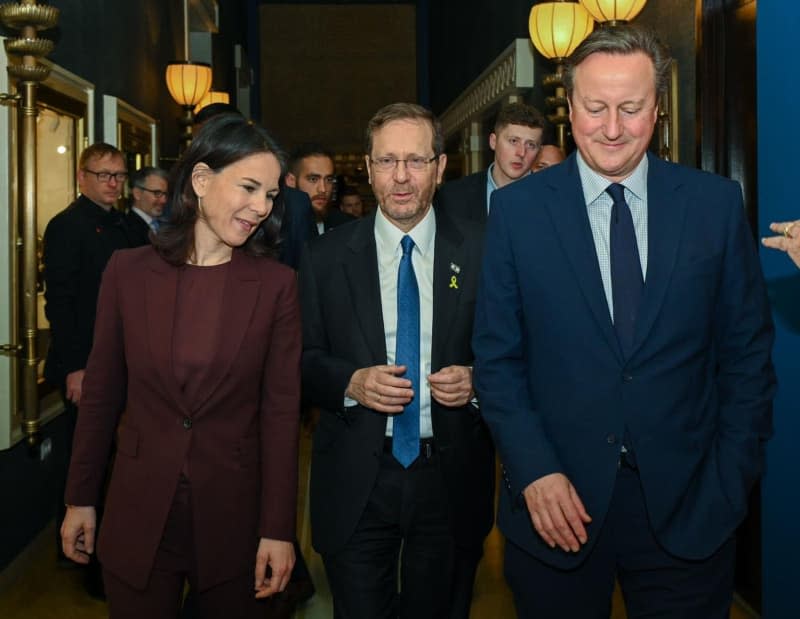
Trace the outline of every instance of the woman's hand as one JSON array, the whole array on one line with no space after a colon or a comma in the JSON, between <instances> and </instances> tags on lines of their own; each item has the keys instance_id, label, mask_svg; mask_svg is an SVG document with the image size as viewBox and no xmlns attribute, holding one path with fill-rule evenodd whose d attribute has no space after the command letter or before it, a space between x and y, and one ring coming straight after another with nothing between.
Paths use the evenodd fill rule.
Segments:
<instances>
[{"instance_id":1,"label":"woman's hand","mask_svg":"<svg viewBox=\"0 0 800 619\"><path fill-rule=\"evenodd\" d=\"M295 561L294 547L291 542L261 538L258 547L255 568L255 582L256 598L266 598L278 592L283 591L288 583ZM269 573L266 571L269 566Z\"/></svg>"},{"instance_id":2,"label":"woman's hand","mask_svg":"<svg viewBox=\"0 0 800 619\"><path fill-rule=\"evenodd\" d=\"M94 506L72 506L68 505L65 517L61 527L61 535L63 552L69 558L77 563L88 564L91 556L94 552L96 521L96 511Z\"/></svg>"}]
</instances>

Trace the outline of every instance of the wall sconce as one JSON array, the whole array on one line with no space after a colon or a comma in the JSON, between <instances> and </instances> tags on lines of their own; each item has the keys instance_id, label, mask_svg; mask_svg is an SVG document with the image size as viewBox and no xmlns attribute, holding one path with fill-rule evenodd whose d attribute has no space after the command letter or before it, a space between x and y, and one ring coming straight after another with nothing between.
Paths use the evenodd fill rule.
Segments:
<instances>
[{"instance_id":1,"label":"wall sconce","mask_svg":"<svg viewBox=\"0 0 800 619\"><path fill-rule=\"evenodd\" d=\"M185 148L191 142L193 118L192 110L203 98L210 89L212 81L212 71L209 64L189 61L189 37L188 0L183 0L184 34L184 61L176 61L167 65L165 77L168 89L172 97L184 110L184 117L179 121L184 130L180 137Z\"/></svg>"},{"instance_id":2,"label":"wall sconce","mask_svg":"<svg viewBox=\"0 0 800 619\"><path fill-rule=\"evenodd\" d=\"M230 97L227 92L219 91L209 90L196 106L194 108L194 112L195 116L202 108L214 103L223 103L227 104L230 103Z\"/></svg>"},{"instance_id":3,"label":"wall sconce","mask_svg":"<svg viewBox=\"0 0 800 619\"><path fill-rule=\"evenodd\" d=\"M633 20L639 13L648 0L578 0L581 4L591 15L597 22L606 25L616 25Z\"/></svg>"},{"instance_id":4,"label":"wall sconce","mask_svg":"<svg viewBox=\"0 0 800 619\"><path fill-rule=\"evenodd\" d=\"M554 2L546 2L534 5L531 10L529 18L529 30L531 39L538 52L556 63L556 73L543 77L543 86L555 88L554 96L545 98L546 106L554 112L547 116L556 128L556 141L559 148L566 154L566 128L569 122L568 107L563 81L563 62L574 50L594 29L594 22L590 14L581 4L562 0Z\"/></svg>"}]
</instances>

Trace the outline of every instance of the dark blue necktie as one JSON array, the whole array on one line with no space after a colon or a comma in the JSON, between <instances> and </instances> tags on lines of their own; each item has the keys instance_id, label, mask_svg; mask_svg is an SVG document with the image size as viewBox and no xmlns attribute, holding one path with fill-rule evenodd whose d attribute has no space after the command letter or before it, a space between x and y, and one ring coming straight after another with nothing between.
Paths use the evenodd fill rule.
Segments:
<instances>
[{"instance_id":1,"label":"dark blue necktie","mask_svg":"<svg viewBox=\"0 0 800 619\"><path fill-rule=\"evenodd\" d=\"M406 234L401 241L403 253L398 272L397 297L397 326L395 364L407 366L405 377L411 380L414 396L411 402L405 406L404 412L394 417L393 427L392 454L404 467L408 467L418 457L420 436L419 422L420 332L420 307L419 290L412 263L413 239Z\"/></svg>"},{"instance_id":2,"label":"dark blue necktie","mask_svg":"<svg viewBox=\"0 0 800 619\"><path fill-rule=\"evenodd\" d=\"M153 231L153 232L157 233L160 227L160 221L154 218L150 220L150 226Z\"/></svg>"},{"instance_id":3,"label":"dark blue necktie","mask_svg":"<svg viewBox=\"0 0 800 619\"><path fill-rule=\"evenodd\" d=\"M618 339L624 356L628 358L632 347L637 313L643 289L643 278L634 227L629 207L624 196L624 186L614 182L605 190L613 199L610 227L610 258L613 302L614 324Z\"/></svg>"}]
</instances>

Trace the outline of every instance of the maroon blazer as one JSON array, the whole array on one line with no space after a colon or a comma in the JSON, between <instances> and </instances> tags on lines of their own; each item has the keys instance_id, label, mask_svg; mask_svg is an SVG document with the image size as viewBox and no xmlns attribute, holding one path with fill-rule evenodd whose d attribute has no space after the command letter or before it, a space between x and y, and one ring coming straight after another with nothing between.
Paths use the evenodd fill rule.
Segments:
<instances>
[{"instance_id":1,"label":"maroon blazer","mask_svg":"<svg viewBox=\"0 0 800 619\"><path fill-rule=\"evenodd\" d=\"M98 540L98 556L104 567L136 588L145 588L182 469L188 471L192 490L194 536L200 590L254 570L258 537L291 541L295 534L298 423L299 419L301 330L294 271L270 259L249 257L240 250L234 250L223 298L220 344L202 394L182 394L172 371L172 324L192 317L174 315L179 268L164 262L151 246L115 252L107 267L100 291L94 341L85 376L65 498L68 504L96 506L112 441L116 434L116 455Z\"/></svg>"}]
</instances>

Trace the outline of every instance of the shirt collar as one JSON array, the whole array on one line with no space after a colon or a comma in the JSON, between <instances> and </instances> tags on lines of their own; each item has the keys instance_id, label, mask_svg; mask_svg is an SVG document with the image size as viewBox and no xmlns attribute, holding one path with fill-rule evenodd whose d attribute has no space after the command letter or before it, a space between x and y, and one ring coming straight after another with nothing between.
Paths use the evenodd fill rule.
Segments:
<instances>
[{"instance_id":1,"label":"shirt collar","mask_svg":"<svg viewBox=\"0 0 800 619\"><path fill-rule=\"evenodd\" d=\"M135 212L149 225L154 218L142 210L137 207L133 206L132 209Z\"/></svg>"},{"instance_id":2,"label":"shirt collar","mask_svg":"<svg viewBox=\"0 0 800 619\"><path fill-rule=\"evenodd\" d=\"M401 239L407 234L413 239L415 245L423 256L433 251L436 228L434 209L430 207L426 215L416 226L406 233L401 230L387 219L380 208L377 209L374 227L375 236L379 254L387 254L391 255L397 252L403 253L400 247Z\"/></svg>"},{"instance_id":3,"label":"shirt collar","mask_svg":"<svg viewBox=\"0 0 800 619\"><path fill-rule=\"evenodd\" d=\"M493 170L495 166L494 161L489 167L487 171L487 192L490 193L494 191L498 188L493 178Z\"/></svg>"},{"instance_id":4,"label":"shirt collar","mask_svg":"<svg viewBox=\"0 0 800 619\"><path fill-rule=\"evenodd\" d=\"M576 158L586 205L591 204L603 194L611 182L607 179L590 168L578 150ZM631 174L620 183L636 197L646 203L647 193L648 157L646 153Z\"/></svg>"}]
</instances>

